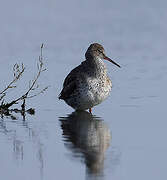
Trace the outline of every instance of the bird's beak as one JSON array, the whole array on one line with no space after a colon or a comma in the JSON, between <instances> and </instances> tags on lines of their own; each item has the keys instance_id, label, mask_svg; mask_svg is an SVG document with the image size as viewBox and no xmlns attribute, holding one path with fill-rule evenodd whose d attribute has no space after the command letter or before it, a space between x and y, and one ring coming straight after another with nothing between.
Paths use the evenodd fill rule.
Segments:
<instances>
[{"instance_id":1,"label":"bird's beak","mask_svg":"<svg viewBox=\"0 0 167 180\"><path fill-rule=\"evenodd\" d=\"M106 56L104 54L104 59L109 61L110 62L114 64L120 68L121 68L121 66Z\"/></svg>"}]
</instances>

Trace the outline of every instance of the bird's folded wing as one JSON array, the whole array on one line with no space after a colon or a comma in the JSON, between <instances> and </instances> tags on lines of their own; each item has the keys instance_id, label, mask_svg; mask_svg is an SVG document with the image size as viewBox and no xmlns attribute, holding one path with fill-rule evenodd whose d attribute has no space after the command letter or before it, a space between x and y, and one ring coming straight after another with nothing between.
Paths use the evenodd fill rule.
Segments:
<instances>
[{"instance_id":1,"label":"bird's folded wing","mask_svg":"<svg viewBox=\"0 0 167 180\"><path fill-rule=\"evenodd\" d=\"M65 79L63 84L63 88L59 96L59 99L65 99L69 97L74 94L75 94L75 91L77 91L79 87L79 84L85 81L84 74L85 74L85 70L83 66L84 61L83 63L82 61L82 66L80 65L72 70Z\"/></svg>"},{"instance_id":2,"label":"bird's folded wing","mask_svg":"<svg viewBox=\"0 0 167 180\"><path fill-rule=\"evenodd\" d=\"M78 80L78 77L72 74L69 74L66 78L63 85L63 88L59 96L59 99L65 99L69 97L73 94L74 94L75 91L78 87L78 82L77 84Z\"/></svg>"}]
</instances>

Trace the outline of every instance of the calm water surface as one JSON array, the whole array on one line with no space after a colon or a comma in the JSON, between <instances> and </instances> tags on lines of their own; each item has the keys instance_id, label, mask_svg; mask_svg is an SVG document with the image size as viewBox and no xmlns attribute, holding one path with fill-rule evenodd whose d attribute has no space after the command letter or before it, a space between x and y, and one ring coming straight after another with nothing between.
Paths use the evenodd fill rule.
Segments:
<instances>
[{"instance_id":1,"label":"calm water surface","mask_svg":"<svg viewBox=\"0 0 167 180\"><path fill-rule=\"evenodd\" d=\"M98 179L105 180L156 179L166 179L167 146L166 139L167 135L166 108L167 76L166 49L167 35L166 37L167 27L166 20L167 16L166 7L166 1L145 0L107 1L96 0L88 1L55 1L51 0L45 1L26 1L18 0L12 1L1 1L0 12L0 50L0 90L12 77L11 68L15 62L23 62L26 67L26 71L15 92L10 90L7 100L17 97L28 87L28 81L34 77L41 43L44 43L44 63L47 70L41 77L39 81L40 88L50 85L49 90L44 94L28 101L27 108L31 107L36 109L36 114L32 116L27 114L25 120L18 114L14 114L16 121L9 118L0 119L0 159L1 179L6 180L16 179L35 180L69 179L73 180ZM107 62L108 72L113 84L111 95L106 101L93 109L93 116L87 112L75 112L62 101L59 101L57 97L62 87L62 83L67 73L84 59L84 53L91 42L98 42L104 45L107 55L121 65L120 69Z\"/></svg>"}]
</instances>

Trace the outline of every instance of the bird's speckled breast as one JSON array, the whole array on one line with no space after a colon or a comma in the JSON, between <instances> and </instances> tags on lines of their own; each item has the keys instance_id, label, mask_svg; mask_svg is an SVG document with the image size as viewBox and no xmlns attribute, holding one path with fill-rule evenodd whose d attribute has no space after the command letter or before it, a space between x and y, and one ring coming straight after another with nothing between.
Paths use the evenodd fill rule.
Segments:
<instances>
[{"instance_id":1,"label":"bird's speckled breast","mask_svg":"<svg viewBox=\"0 0 167 180\"><path fill-rule=\"evenodd\" d=\"M85 110L97 105L104 101L109 95L109 94L111 90L112 84L110 80L107 75L107 70L105 65L103 61L99 58L98 58L91 61L85 61L81 64L82 68L81 67L79 75L80 75L77 82L77 87L69 97L65 99L66 103L75 109L80 110Z\"/></svg>"},{"instance_id":2,"label":"bird's speckled breast","mask_svg":"<svg viewBox=\"0 0 167 180\"><path fill-rule=\"evenodd\" d=\"M89 100L95 105L99 104L103 101L108 97L111 90L112 85L111 81L107 76L106 78L102 78L96 79L98 78L87 80L89 81L88 85L89 83L89 92L88 90Z\"/></svg>"}]
</instances>

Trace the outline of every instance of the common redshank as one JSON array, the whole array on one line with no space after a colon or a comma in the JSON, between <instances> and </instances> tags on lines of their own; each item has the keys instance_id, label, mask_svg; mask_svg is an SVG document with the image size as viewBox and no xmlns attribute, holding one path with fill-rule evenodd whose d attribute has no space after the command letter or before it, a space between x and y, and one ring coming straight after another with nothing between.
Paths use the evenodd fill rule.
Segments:
<instances>
[{"instance_id":1,"label":"common redshank","mask_svg":"<svg viewBox=\"0 0 167 180\"><path fill-rule=\"evenodd\" d=\"M92 107L93 107L99 104L103 101L108 97L112 87L112 83L107 74L107 69L103 61L103 59L107 60L111 62L117 66L120 67L118 64L105 55L105 51L102 45L101 45L97 43L92 43L88 48L85 54L85 56L86 60L84 61L70 72L65 79L63 84L63 88L59 96L59 99L63 99L67 104L76 110L85 110L89 109L90 114L92 111Z\"/></svg>"}]
</instances>

